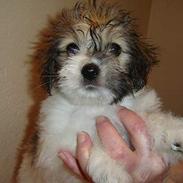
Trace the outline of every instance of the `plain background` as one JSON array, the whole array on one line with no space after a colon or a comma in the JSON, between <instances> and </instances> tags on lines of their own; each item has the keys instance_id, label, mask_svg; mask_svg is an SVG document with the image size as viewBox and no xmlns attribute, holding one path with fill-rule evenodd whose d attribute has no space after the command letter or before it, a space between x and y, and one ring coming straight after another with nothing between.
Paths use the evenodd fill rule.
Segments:
<instances>
[{"instance_id":1,"label":"plain background","mask_svg":"<svg viewBox=\"0 0 183 183\"><path fill-rule=\"evenodd\" d=\"M75 1L71 0L63 1L65 0L13 0L9 1L5 0L0 0L0 183L6 183L10 182L11 177L15 163L16 152L23 136L28 119L28 114L33 101L29 91L30 73L31 64L29 63L30 59L29 56L32 52L31 45L36 39L37 34L45 24L48 15L53 15L62 8L72 6ZM175 114L183 115L183 102L182 98L183 88L182 70L183 66L183 26L182 22L183 18L183 0L178 0L125 0L120 1L123 6L131 11L137 18L140 32L144 35L148 35L155 44L159 46L160 58L161 61L158 67L154 69L151 75L150 80L151 85L157 90L163 101L166 109L172 110ZM172 170L172 175L176 174L181 171L181 168Z\"/></svg>"}]
</instances>

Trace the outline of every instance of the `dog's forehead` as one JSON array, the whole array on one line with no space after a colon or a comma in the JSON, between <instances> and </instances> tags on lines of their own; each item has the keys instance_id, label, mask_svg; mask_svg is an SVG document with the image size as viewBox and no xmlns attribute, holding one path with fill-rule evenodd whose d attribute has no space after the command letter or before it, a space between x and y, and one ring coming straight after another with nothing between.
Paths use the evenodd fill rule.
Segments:
<instances>
[{"instance_id":1,"label":"dog's forehead","mask_svg":"<svg viewBox=\"0 0 183 183\"><path fill-rule=\"evenodd\" d=\"M114 22L110 22L112 23L107 25L105 24L98 24L97 26L93 26L93 24L90 24L86 22L80 22L76 24L72 26L72 27L76 34L78 39L85 40L90 40L92 36L92 34L95 36L99 36L102 40L102 41L105 45L105 41L108 42L118 42L125 37L124 33L123 28L122 26L118 26L114 25Z\"/></svg>"},{"instance_id":2,"label":"dog's forehead","mask_svg":"<svg viewBox=\"0 0 183 183\"><path fill-rule=\"evenodd\" d=\"M110 43L114 42L120 45L125 50L127 49L127 45L125 39L124 31L122 26L116 26L115 22L111 22L111 24L106 25L102 24L95 27L89 23L85 21L80 21L75 24L71 25L71 23L69 28L68 26L68 30L73 30L71 31L67 31L65 36L63 38L60 45L58 46L62 49L64 49L68 44L73 42L79 45L82 50L86 50L90 49L92 50L94 45L94 41L101 49L103 49Z\"/></svg>"},{"instance_id":3,"label":"dog's forehead","mask_svg":"<svg viewBox=\"0 0 183 183\"><path fill-rule=\"evenodd\" d=\"M88 6L88 11L85 6L85 8L77 7L70 11L65 12L64 11L61 17L61 24L57 24L63 28L65 30L61 32L61 42L63 49L68 44L72 42L73 42L81 46L83 45L89 48L92 45L94 45L96 50L100 50L101 48L105 48L105 46L112 42L114 42L122 46L123 42L125 42L125 31L126 29L122 22L126 14L124 12L120 12L118 8L106 6L102 6L102 8L96 8ZM62 19L63 21L64 19L63 24L62 23ZM124 14L124 16L121 15Z\"/></svg>"}]
</instances>

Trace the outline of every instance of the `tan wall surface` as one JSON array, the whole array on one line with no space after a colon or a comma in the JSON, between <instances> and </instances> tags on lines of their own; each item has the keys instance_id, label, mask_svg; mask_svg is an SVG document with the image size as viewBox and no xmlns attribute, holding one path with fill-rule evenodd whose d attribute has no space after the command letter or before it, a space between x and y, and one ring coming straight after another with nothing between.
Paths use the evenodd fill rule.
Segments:
<instances>
[{"instance_id":1,"label":"tan wall surface","mask_svg":"<svg viewBox=\"0 0 183 183\"><path fill-rule=\"evenodd\" d=\"M151 81L151 85L157 90L163 101L166 108L167 109L172 111L176 114L183 115L183 98L182 100L183 92L183 74L182 70L183 66L183 0L153 0L152 5L151 14L149 22L148 36L159 46L160 58L160 62L159 67L153 69L156 69L152 73ZM170 175L171 179L178 183L183 183L183 163L178 165L171 169L171 173Z\"/></svg>"},{"instance_id":2,"label":"tan wall surface","mask_svg":"<svg viewBox=\"0 0 183 183\"><path fill-rule=\"evenodd\" d=\"M119 0L119 1L125 8L129 10L136 20L139 27L139 32L143 34L144 35L146 35L148 30L148 25L149 19L151 8L151 1L153 0Z\"/></svg>"},{"instance_id":3,"label":"tan wall surface","mask_svg":"<svg viewBox=\"0 0 183 183\"><path fill-rule=\"evenodd\" d=\"M0 166L0 183L6 183L10 182L10 178L14 167L15 161L16 149L20 143L26 125L28 120L28 113L32 104L32 99L29 93L28 89L30 73L29 56L27 55L31 54L31 42L35 41L36 33L43 27L48 15L53 15L56 11L64 6L68 6L75 2L74 0L66 0L68 1L60 0L21 0L17 1L13 0L10 1L6 0L0 0L0 87L1 85L0 94ZM147 23L149 15L150 1L146 0L140 0L141 6L134 0L124 0L124 6L134 11L142 25L140 29L143 33L147 32Z\"/></svg>"},{"instance_id":4,"label":"tan wall surface","mask_svg":"<svg viewBox=\"0 0 183 183\"><path fill-rule=\"evenodd\" d=\"M28 63L29 59L29 55L31 52L32 41L35 41L35 36L40 29L45 23L48 14L52 14L64 5L65 7L75 0L60 1L62 0L18 0L20 1L13 0L9 1L5 0L0 0L0 183L6 183L10 182L10 179L14 166L16 150L22 138L24 128L27 121L27 116L29 108L32 102L30 95L28 93L29 70L30 66Z\"/></svg>"},{"instance_id":5,"label":"tan wall surface","mask_svg":"<svg viewBox=\"0 0 183 183\"><path fill-rule=\"evenodd\" d=\"M151 81L152 86L156 88L162 99L167 109L171 110L177 114L183 115L183 70L182 72L183 64L183 0L153 0L152 5L151 14L149 22L149 28L148 37L152 38L153 42L159 46L160 58L160 62L159 67L155 68L152 74Z\"/></svg>"}]
</instances>

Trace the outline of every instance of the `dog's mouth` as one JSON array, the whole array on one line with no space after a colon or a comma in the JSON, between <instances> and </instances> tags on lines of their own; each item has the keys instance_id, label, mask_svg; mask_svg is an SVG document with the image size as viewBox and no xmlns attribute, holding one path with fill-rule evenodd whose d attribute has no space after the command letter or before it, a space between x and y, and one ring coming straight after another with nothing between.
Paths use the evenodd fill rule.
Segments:
<instances>
[{"instance_id":1,"label":"dog's mouth","mask_svg":"<svg viewBox=\"0 0 183 183\"><path fill-rule=\"evenodd\" d=\"M94 90L98 90L96 89L100 86L98 82L96 81L90 81L84 80L83 83L83 85L85 89L90 91Z\"/></svg>"},{"instance_id":2,"label":"dog's mouth","mask_svg":"<svg viewBox=\"0 0 183 183\"><path fill-rule=\"evenodd\" d=\"M85 89L89 91L97 90L97 86L90 84L89 85L85 85Z\"/></svg>"}]
</instances>

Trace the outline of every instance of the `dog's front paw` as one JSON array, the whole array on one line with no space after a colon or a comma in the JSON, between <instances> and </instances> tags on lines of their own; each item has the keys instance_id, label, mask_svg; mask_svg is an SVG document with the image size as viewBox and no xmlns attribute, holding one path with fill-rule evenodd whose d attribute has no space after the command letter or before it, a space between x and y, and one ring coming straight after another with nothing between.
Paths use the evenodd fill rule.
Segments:
<instances>
[{"instance_id":1,"label":"dog's front paw","mask_svg":"<svg viewBox=\"0 0 183 183\"><path fill-rule=\"evenodd\" d=\"M171 148L173 151L183 153L183 146L182 142L176 142L172 144L171 143Z\"/></svg>"},{"instance_id":2,"label":"dog's front paw","mask_svg":"<svg viewBox=\"0 0 183 183\"><path fill-rule=\"evenodd\" d=\"M108 154L103 151L102 149L98 148L93 148L92 152L91 153L87 168L90 176L95 183L131 183L132 181L132 179L130 175L125 171L124 166L120 164L116 161L110 158Z\"/></svg>"},{"instance_id":3,"label":"dog's front paw","mask_svg":"<svg viewBox=\"0 0 183 183\"><path fill-rule=\"evenodd\" d=\"M183 160L183 128L179 128L181 129L172 129L168 130L165 134L164 142L165 148L165 160L168 162L166 163L174 164L178 161Z\"/></svg>"},{"instance_id":4,"label":"dog's front paw","mask_svg":"<svg viewBox=\"0 0 183 183\"><path fill-rule=\"evenodd\" d=\"M182 156L183 159L183 128L181 129L179 129L170 131L168 135L170 140L171 146L171 150L175 152L180 153Z\"/></svg>"}]
</instances>

